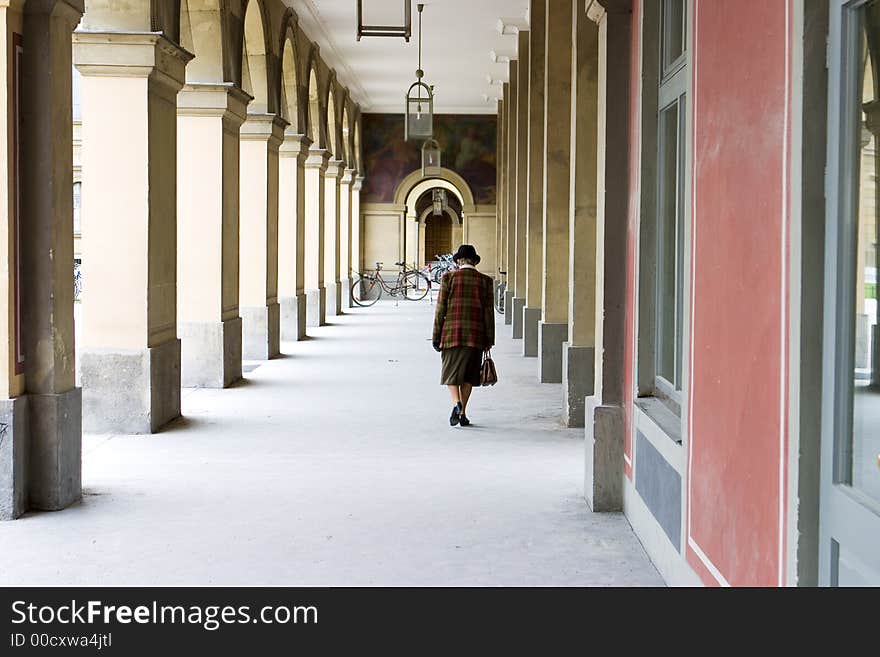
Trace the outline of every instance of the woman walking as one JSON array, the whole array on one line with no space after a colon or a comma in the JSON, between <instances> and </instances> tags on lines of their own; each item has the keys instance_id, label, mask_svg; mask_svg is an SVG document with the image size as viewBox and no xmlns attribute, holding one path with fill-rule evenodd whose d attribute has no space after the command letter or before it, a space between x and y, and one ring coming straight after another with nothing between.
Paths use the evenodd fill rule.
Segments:
<instances>
[{"instance_id":1,"label":"woman walking","mask_svg":"<svg viewBox=\"0 0 880 657\"><path fill-rule=\"evenodd\" d=\"M481 260L473 245L463 244L452 258L458 268L447 273L443 276L437 301L432 341L435 350L441 352L442 360L441 384L448 387L454 405L450 418L450 426L468 426L467 406L473 386L480 385L483 352L493 346L495 334L493 298L493 282L491 278L477 271L476 266Z\"/></svg>"}]
</instances>

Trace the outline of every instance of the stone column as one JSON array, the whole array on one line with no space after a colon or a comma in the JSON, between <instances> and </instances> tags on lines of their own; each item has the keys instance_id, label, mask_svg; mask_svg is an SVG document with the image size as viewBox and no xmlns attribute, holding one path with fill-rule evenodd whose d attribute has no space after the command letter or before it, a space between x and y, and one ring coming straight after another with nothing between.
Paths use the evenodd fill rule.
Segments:
<instances>
[{"instance_id":1,"label":"stone column","mask_svg":"<svg viewBox=\"0 0 880 657\"><path fill-rule=\"evenodd\" d=\"M504 147L504 100L499 100L497 104L496 155L496 216L495 237L496 269L494 273L496 289L500 279L499 272L504 270L503 259L503 221L504 211L503 200L505 195L503 175Z\"/></svg>"},{"instance_id":2,"label":"stone column","mask_svg":"<svg viewBox=\"0 0 880 657\"><path fill-rule=\"evenodd\" d=\"M346 168L340 181L340 290L341 302L343 310L351 308L351 297L350 292L351 278L350 274L351 270L352 226L352 185L356 171L352 169Z\"/></svg>"},{"instance_id":3,"label":"stone column","mask_svg":"<svg viewBox=\"0 0 880 657\"><path fill-rule=\"evenodd\" d=\"M311 141L307 136L289 133L280 147L279 162L279 301L281 320L281 341L295 341L304 339L306 335L306 301L304 277L305 273L305 163Z\"/></svg>"},{"instance_id":4,"label":"stone column","mask_svg":"<svg viewBox=\"0 0 880 657\"><path fill-rule=\"evenodd\" d=\"M572 35L575 45L572 51L571 148L570 187L569 293L568 338L563 350L563 414L566 425L570 427L584 427L585 398L593 393L594 378L596 303L596 252L598 100L598 27L583 10L582 0L570 0L573 5Z\"/></svg>"},{"instance_id":5,"label":"stone column","mask_svg":"<svg viewBox=\"0 0 880 657\"><path fill-rule=\"evenodd\" d=\"M503 99L499 106L499 137L501 141L500 151L501 155L497 165L500 173L501 185L498 190L497 204L499 216L498 272L508 272L507 261L507 187L508 183L507 176L507 157L509 148L508 139L508 117L510 100L509 83L503 83ZM500 276L500 280L506 280L506 276Z\"/></svg>"},{"instance_id":6,"label":"stone column","mask_svg":"<svg viewBox=\"0 0 880 657\"><path fill-rule=\"evenodd\" d=\"M544 167L544 205L543 248L544 274L542 284L542 319L539 326L539 381L547 383L562 383L562 345L567 340L568 320L569 247L571 115L572 29L572 7L570 1L547 2L545 17L546 34L545 59L545 110L544 133L545 148Z\"/></svg>"},{"instance_id":7,"label":"stone column","mask_svg":"<svg viewBox=\"0 0 880 657\"><path fill-rule=\"evenodd\" d=\"M329 159L329 151L312 147L305 164L305 210L306 214L305 233L305 272L304 276L307 304L307 326L312 327L323 326L326 322L326 292L324 284L324 273L325 175Z\"/></svg>"},{"instance_id":8,"label":"stone column","mask_svg":"<svg viewBox=\"0 0 880 657\"><path fill-rule=\"evenodd\" d=\"M83 10L82 2L30 1L21 13L22 3L0 2L0 38L4 46L0 59L0 73L5 87L0 95L2 160L0 183L3 266L0 276L3 288L2 303L5 309L2 391L0 395L0 520L15 519L28 508L61 510L81 497L81 392L74 384L72 195L71 55L70 38Z\"/></svg>"},{"instance_id":9,"label":"stone column","mask_svg":"<svg viewBox=\"0 0 880 657\"><path fill-rule=\"evenodd\" d=\"M251 98L240 89L232 84L188 84L178 95L177 124L178 134L177 155L178 223L177 227L178 311L178 332L182 347L181 379L184 387L225 388L242 377L242 323L239 313L239 132L246 115L246 107Z\"/></svg>"},{"instance_id":10,"label":"stone column","mask_svg":"<svg viewBox=\"0 0 880 657\"><path fill-rule=\"evenodd\" d=\"M529 73L530 69L529 46L529 31L522 30L518 35L519 45L518 49L519 63L518 69L517 140L515 230L515 239L513 272L512 323L512 338L523 339L523 325L526 290L527 229L528 188L529 138Z\"/></svg>"},{"instance_id":11,"label":"stone column","mask_svg":"<svg viewBox=\"0 0 880 657\"><path fill-rule=\"evenodd\" d=\"M89 226L83 241L84 321L81 367L84 431L100 433L150 433L180 415L181 347L177 334L177 194L177 93L183 86L185 66L191 56L158 33L80 32L74 33L74 57L82 78L82 207Z\"/></svg>"},{"instance_id":12,"label":"stone column","mask_svg":"<svg viewBox=\"0 0 880 657\"><path fill-rule=\"evenodd\" d=\"M545 42L546 0L531 0L530 13L528 161L528 192L526 238L525 307L523 311L523 354L528 357L538 357L538 331L542 308L543 255L543 188L544 132L545 58Z\"/></svg>"},{"instance_id":13,"label":"stone column","mask_svg":"<svg viewBox=\"0 0 880 657\"><path fill-rule=\"evenodd\" d=\"M596 268L597 276L595 297L597 306L595 335L596 339L594 394L586 400L585 463L585 498L593 511L620 511L623 507L622 473L624 469L623 452L624 412L623 404L624 344L626 296L628 185L629 175L629 112L631 37L630 0L602 0L602 6L592 5L590 17L599 23L598 139Z\"/></svg>"},{"instance_id":14,"label":"stone column","mask_svg":"<svg viewBox=\"0 0 880 657\"><path fill-rule=\"evenodd\" d=\"M243 359L248 360L266 360L280 355L280 310L278 302L278 220L279 150L283 140L286 121L273 114L249 114L241 129L241 156L240 257L241 263L240 290L243 342Z\"/></svg>"},{"instance_id":15,"label":"stone column","mask_svg":"<svg viewBox=\"0 0 880 657\"><path fill-rule=\"evenodd\" d=\"M356 175L352 183L351 212L352 219L351 228L351 269L353 274L360 272L362 268L362 219L360 209L360 197L364 179L363 175Z\"/></svg>"},{"instance_id":16,"label":"stone column","mask_svg":"<svg viewBox=\"0 0 880 657\"><path fill-rule=\"evenodd\" d=\"M506 199L505 203L507 287L505 295L505 325L512 325L513 317L513 301L515 280L516 214L516 199L517 179L516 172L518 136L518 61L511 61L509 68L510 81L509 86L509 99L506 115L507 126L506 187Z\"/></svg>"},{"instance_id":17,"label":"stone column","mask_svg":"<svg viewBox=\"0 0 880 657\"><path fill-rule=\"evenodd\" d=\"M340 224L341 220L340 203L340 182L344 172L344 163L340 160L329 160L325 175L325 185L324 196L325 202L324 231L324 281L326 292L326 316L339 316L342 310L341 301L340 264Z\"/></svg>"}]
</instances>

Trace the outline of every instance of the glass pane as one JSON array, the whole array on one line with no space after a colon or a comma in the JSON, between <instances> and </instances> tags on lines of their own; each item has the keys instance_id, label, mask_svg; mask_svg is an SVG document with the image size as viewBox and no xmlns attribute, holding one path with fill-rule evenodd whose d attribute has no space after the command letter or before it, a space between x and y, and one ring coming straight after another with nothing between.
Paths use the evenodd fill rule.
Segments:
<instances>
[{"instance_id":1,"label":"glass pane","mask_svg":"<svg viewBox=\"0 0 880 657\"><path fill-rule=\"evenodd\" d=\"M685 50L685 15L684 0L663 0L662 17L662 31L661 36L663 72L665 73L669 67L679 59Z\"/></svg>"},{"instance_id":2,"label":"glass pane","mask_svg":"<svg viewBox=\"0 0 880 657\"><path fill-rule=\"evenodd\" d=\"M678 292L678 255L679 164L679 104L677 101L660 112L659 131L659 143L660 153L658 173L658 223L657 230L658 256L657 260L658 282L657 313L657 374L678 387L677 374L677 332L680 298Z\"/></svg>"},{"instance_id":3,"label":"glass pane","mask_svg":"<svg viewBox=\"0 0 880 657\"><path fill-rule=\"evenodd\" d=\"M862 9L863 20L861 78L856 90L859 96L854 106L858 108L860 118L856 136L857 162L858 206L854 259L856 264L854 287L854 387L851 478L852 485L880 501L880 333L878 329L878 313L877 274L880 263L878 259L877 182L877 135L880 131L880 105L877 101L877 88L875 67L880 45L880 3L874 1Z\"/></svg>"}]
</instances>

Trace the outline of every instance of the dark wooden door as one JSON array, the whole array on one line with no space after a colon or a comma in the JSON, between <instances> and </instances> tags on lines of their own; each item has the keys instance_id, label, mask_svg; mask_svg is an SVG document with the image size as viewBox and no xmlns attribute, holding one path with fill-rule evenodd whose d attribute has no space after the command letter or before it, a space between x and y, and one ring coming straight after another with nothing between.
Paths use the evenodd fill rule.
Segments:
<instances>
[{"instance_id":1,"label":"dark wooden door","mask_svg":"<svg viewBox=\"0 0 880 657\"><path fill-rule=\"evenodd\" d=\"M430 262L436 259L437 255L445 254L450 252L452 248L452 221L449 215L445 212L438 216L431 214L426 218L425 229L425 254L424 262Z\"/></svg>"}]
</instances>

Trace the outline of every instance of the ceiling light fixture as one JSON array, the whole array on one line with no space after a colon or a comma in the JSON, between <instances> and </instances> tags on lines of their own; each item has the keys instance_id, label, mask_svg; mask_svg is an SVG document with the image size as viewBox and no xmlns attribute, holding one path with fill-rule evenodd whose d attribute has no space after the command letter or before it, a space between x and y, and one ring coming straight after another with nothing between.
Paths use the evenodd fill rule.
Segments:
<instances>
[{"instance_id":1,"label":"ceiling light fixture","mask_svg":"<svg viewBox=\"0 0 880 657\"><path fill-rule=\"evenodd\" d=\"M357 0L357 41L360 41L362 37L403 37L408 43L411 36L411 0L404 0L404 25L398 26L363 25L363 0Z\"/></svg>"},{"instance_id":2,"label":"ceiling light fixture","mask_svg":"<svg viewBox=\"0 0 880 657\"><path fill-rule=\"evenodd\" d=\"M405 114L405 140L431 139L433 135L433 88L422 81L424 74L421 63L422 43L422 30L421 21L424 4L417 4L419 15L419 41L417 79L410 87L406 95Z\"/></svg>"}]
</instances>

